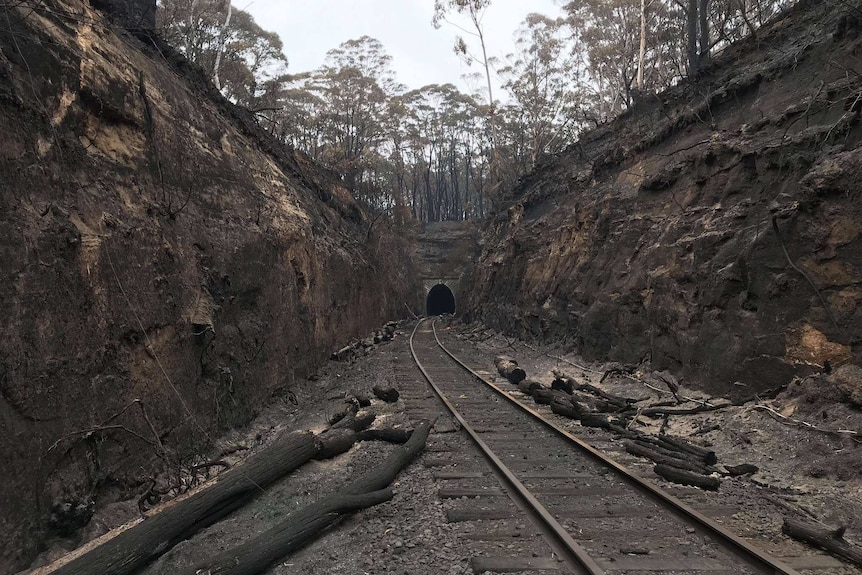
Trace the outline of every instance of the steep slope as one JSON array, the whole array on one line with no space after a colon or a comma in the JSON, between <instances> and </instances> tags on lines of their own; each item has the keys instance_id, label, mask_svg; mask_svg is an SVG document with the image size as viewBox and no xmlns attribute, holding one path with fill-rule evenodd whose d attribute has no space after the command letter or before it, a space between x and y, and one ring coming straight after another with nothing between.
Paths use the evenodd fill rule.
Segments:
<instances>
[{"instance_id":1,"label":"steep slope","mask_svg":"<svg viewBox=\"0 0 862 575\"><path fill-rule=\"evenodd\" d=\"M340 344L406 312L404 304L422 298L403 257L407 248L374 230L339 181L266 136L250 116L216 95L200 73L155 38L135 37L111 24L85 0L4 3L0 10L0 350L0 528L0 573L26 564L48 533L66 533L86 522L97 498L125 498L140 494L153 475L184 453L192 454L219 429L243 423L271 398L286 394Z\"/></svg>"},{"instance_id":2,"label":"steep slope","mask_svg":"<svg viewBox=\"0 0 862 575\"><path fill-rule=\"evenodd\" d=\"M480 319L508 332L569 342L587 357L636 363L650 358L654 368L669 369L714 392L749 395L786 384L792 375L851 361L859 363L862 326L862 198L857 187L862 179L859 114L862 107L861 3L809 1L800 4L744 42L722 51L699 82L682 84L663 94L646 98L624 116L589 133L563 154L539 167L518 186L508 210L499 214L488 229L482 255L472 276L466 319Z\"/></svg>"}]
</instances>

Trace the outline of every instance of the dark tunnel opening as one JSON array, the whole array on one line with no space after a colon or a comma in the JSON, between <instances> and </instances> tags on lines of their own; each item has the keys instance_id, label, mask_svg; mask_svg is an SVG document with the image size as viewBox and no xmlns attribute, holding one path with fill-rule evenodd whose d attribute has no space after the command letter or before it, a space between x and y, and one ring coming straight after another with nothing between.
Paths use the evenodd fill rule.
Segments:
<instances>
[{"instance_id":1,"label":"dark tunnel opening","mask_svg":"<svg viewBox=\"0 0 862 575\"><path fill-rule=\"evenodd\" d=\"M455 297L451 290L444 284L437 284L431 288L426 299L426 315L432 316L450 313L455 314Z\"/></svg>"}]
</instances>

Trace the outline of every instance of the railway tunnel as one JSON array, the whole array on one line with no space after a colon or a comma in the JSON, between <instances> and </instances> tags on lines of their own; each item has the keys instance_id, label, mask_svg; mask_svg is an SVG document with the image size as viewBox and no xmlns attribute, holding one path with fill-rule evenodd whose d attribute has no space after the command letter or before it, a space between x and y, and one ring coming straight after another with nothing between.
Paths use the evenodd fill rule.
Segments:
<instances>
[{"instance_id":1,"label":"railway tunnel","mask_svg":"<svg viewBox=\"0 0 862 575\"><path fill-rule=\"evenodd\" d=\"M426 299L426 315L431 316L446 314L454 314L456 310L456 306L455 297L451 289L444 283L438 283L429 290Z\"/></svg>"}]
</instances>

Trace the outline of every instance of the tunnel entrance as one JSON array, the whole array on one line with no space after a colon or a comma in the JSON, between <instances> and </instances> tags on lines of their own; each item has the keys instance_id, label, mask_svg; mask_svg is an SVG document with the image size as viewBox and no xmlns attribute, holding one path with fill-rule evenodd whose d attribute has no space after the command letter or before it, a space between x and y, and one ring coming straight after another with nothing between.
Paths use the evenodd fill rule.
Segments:
<instances>
[{"instance_id":1,"label":"tunnel entrance","mask_svg":"<svg viewBox=\"0 0 862 575\"><path fill-rule=\"evenodd\" d=\"M442 283L433 286L429 291L426 300L426 315L431 316L449 313L454 314L456 309L454 295L448 286Z\"/></svg>"}]
</instances>

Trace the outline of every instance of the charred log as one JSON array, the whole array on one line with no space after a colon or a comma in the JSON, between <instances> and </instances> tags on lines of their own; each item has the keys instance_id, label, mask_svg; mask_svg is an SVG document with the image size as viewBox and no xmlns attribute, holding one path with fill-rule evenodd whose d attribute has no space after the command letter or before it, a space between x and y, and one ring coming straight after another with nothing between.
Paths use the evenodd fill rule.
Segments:
<instances>
[{"instance_id":1,"label":"charred log","mask_svg":"<svg viewBox=\"0 0 862 575\"><path fill-rule=\"evenodd\" d=\"M397 402L400 394L399 394L398 390L393 387L388 387L374 386L372 389L373 394L378 398L386 402L391 403Z\"/></svg>"},{"instance_id":2,"label":"charred log","mask_svg":"<svg viewBox=\"0 0 862 575\"><path fill-rule=\"evenodd\" d=\"M390 456L370 473L341 489L339 495L333 495L291 514L281 523L237 547L225 551L206 561L182 571L179 575L193 575L206 572L210 575L257 575L285 555L305 544L326 528L336 522L343 513L371 506L386 501L393 496L389 486L401 470L407 466L424 447L430 430L430 422L421 422L416 428L409 441L396 449Z\"/></svg>"},{"instance_id":3,"label":"charred log","mask_svg":"<svg viewBox=\"0 0 862 575\"><path fill-rule=\"evenodd\" d=\"M657 464L654 468L655 473L667 480L678 484L689 485L701 488L707 490L717 491L720 485L720 480L716 477L704 475L663 464Z\"/></svg>"},{"instance_id":4,"label":"charred log","mask_svg":"<svg viewBox=\"0 0 862 575\"><path fill-rule=\"evenodd\" d=\"M847 560L862 568L862 546L848 542L843 537L846 528L829 529L816 525L785 517L781 530L790 537L808 543L826 550Z\"/></svg>"},{"instance_id":5,"label":"charred log","mask_svg":"<svg viewBox=\"0 0 862 575\"><path fill-rule=\"evenodd\" d=\"M506 356L500 356L495 359L495 366L500 374L513 384L517 384L526 378L526 374L524 370L518 366L518 363L510 357Z\"/></svg>"},{"instance_id":6,"label":"charred log","mask_svg":"<svg viewBox=\"0 0 862 575\"><path fill-rule=\"evenodd\" d=\"M245 462L220 476L213 485L146 518L142 521L59 568L54 573L58 575L125 575L134 571L149 561L200 530L215 523L252 499L265 487L313 458L318 453L318 443L311 433L289 433L281 436L270 445L249 457Z\"/></svg>"}]
</instances>

